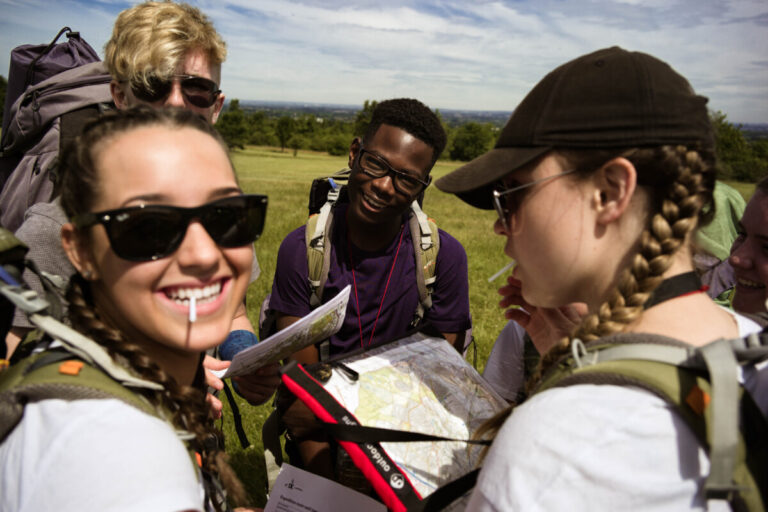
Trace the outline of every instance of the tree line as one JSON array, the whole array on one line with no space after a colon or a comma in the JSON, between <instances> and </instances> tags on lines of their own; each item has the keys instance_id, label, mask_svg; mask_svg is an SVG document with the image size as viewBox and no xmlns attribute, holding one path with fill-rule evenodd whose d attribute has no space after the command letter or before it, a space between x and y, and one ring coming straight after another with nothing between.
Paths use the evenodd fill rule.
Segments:
<instances>
[{"instance_id":1,"label":"tree line","mask_svg":"<svg viewBox=\"0 0 768 512\"><path fill-rule=\"evenodd\" d=\"M323 117L310 113L270 115L263 111L245 111L238 100L234 98L220 116L216 126L230 147L242 149L247 145L256 145L280 147L282 151L291 150L295 154L300 150L309 150L325 152L338 157L347 154L351 140L355 137L364 134L378 102L366 100L352 121ZM499 133L499 127L492 123L468 122L453 127L444 121L440 113L436 111L446 132L448 140L447 146L441 157L445 159L465 161L473 158L492 148Z\"/></svg>"},{"instance_id":2,"label":"tree line","mask_svg":"<svg viewBox=\"0 0 768 512\"><path fill-rule=\"evenodd\" d=\"M274 146L293 151L294 155L300 150L309 150L325 152L335 156L345 155L353 138L364 133L377 102L366 100L352 121L325 117L309 113L276 115L261 111L245 111L237 99L233 99L222 113L216 126L230 148L243 148L247 145ZM728 121L726 114L718 111L711 113L717 152L720 163L719 178L747 182L755 182L768 174L768 138L764 133L762 137L747 136L741 125L736 125ZM451 124L444 121L438 109L436 113L443 123L448 139L447 147L440 158L461 161L469 161L492 148L501 128L493 123L473 121ZM0 75L0 119L4 114L3 110L7 83L6 78Z\"/></svg>"},{"instance_id":3,"label":"tree line","mask_svg":"<svg viewBox=\"0 0 768 512\"><path fill-rule=\"evenodd\" d=\"M353 138L364 133L377 102L366 100L353 120L327 119L311 113L270 115L263 111L246 112L240 105L237 99L231 101L215 125L231 148L243 148L247 145L273 146L292 151L296 155L299 150L309 150L325 152L337 156L345 155ZM710 114L713 125L717 152L720 163L719 178L747 182L755 182L768 174L768 138L747 137L741 126L730 123L724 113L717 111ZM499 134L500 128L492 123L469 121L454 126L442 120L440 113L435 111L442 122L448 138L447 146L440 158L461 161L469 161L492 148Z\"/></svg>"}]
</instances>

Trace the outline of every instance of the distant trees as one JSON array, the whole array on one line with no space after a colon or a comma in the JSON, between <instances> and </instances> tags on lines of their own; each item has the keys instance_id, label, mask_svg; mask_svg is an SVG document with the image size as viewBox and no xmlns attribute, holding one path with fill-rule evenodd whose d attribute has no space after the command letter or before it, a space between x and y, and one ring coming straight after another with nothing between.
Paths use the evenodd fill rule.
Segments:
<instances>
[{"instance_id":1,"label":"distant trees","mask_svg":"<svg viewBox=\"0 0 768 512\"><path fill-rule=\"evenodd\" d=\"M238 99L232 99L226 111L222 112L215 126L218 131L224 139L230 149L235 148L243 149L245 145L250 142L250 135L251 131L244 112L240 107Z\"/></svg>"},{"instance_id":2,"label":"distant trees","mask_svg":"<svg viewBox=\"0 0 768 512\"><path fill-rule=\"evenodd\" d=\"M293 151L293 156L296 157L298 153L298 150L306 146L307 145L306 141L302 135L298 134L294 134L289 140L287 144Z\"/></svg>"},{"instance_id":3,"label":"distant trees","mask_svg":"<svg viewBox=\"0 0 768 512\"><path fill-rule=\"evenodd\" d=\"M365 99L362 110L358 111L354 124L354 135L361 137L364 135L372 119L373 112L378 104L378 102L374 100L369 100Z\"/></svg>"},{"instance_id":4,"label":"distant trees","mask_svg":"<svg viewBox=\"0 0 768 512\"><path fill-rule=\"evenodd\" d=\"M467 161L473 159L489 150L493 147L496 138L493 125L487 123L467 122L456 129L449 152L451 159Z\"/></svg>"},{"instance_id":5,"label":"distant trees","mask_svg":"<svg viewBox=\"0 0 768 512\"><path fill-rule=\"evenodd\" d=\"M720 164L720 178L750 182L754 182L768 174L768 140L760 139L751 141L746 138L740 126L735 126L727 120L727 115L717 110L709 115L714 129L717 156Z\"/></svg>"},{"instance_id":6,"label":"distant trees","mask_svg":"<svg viewBox=\"0 0 768 512\"><path fill-rule=\"evenodd\" d=\"M279 117L277 124L276 129L276 133L282 152L285 148L287 146L288 142L292 135L294 130L294 122L292 118L286 115Z\"/></svg>"},{"instance_id":7,"label":"distant trees","mask_svg":"<svg viewBox=\"0 0 768 512\"><path fill-rule=\"evenodd\" d=\"M279 111L247 111L242 108L239 101L234 98L221 115L216 126L230 148L242 148L248 144L268 146L280 146L282 151L290 147L295 157L301 149L325 152L335 156L343 156L348 153L350 143L355 136L362 136L366 131L378 102L374 100L366 100L353 118L321 117L317 114ZM723 112L711 112L711 120L714 128L717 154L720 164L719 178L753 182L768 174L768 139L756 138L756 134L743 132L742 126L731 124ZM474 159L492 148L498 136L499 127L490 122L460 121L445 122L439 111L435 111L447 134L447 147L440 157L463 161ZM0 95L4 94L5 80L0 76Z\"/></svg>"}]
</instances>

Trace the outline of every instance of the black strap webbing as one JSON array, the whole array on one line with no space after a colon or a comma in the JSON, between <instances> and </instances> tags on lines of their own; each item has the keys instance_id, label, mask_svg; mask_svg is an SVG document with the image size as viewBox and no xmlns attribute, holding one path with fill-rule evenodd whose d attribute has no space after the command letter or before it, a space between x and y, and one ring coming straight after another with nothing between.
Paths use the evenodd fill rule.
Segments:
<instances>
[{"instance_id":1,"label":"black strap webbing","mask_svg":"<svg viewBox=\"0 0 768 512\"><path fill-rule=\"evenodd\" d=\"M653 306L676 297L702 289L702 284L700 279L695 272L687 272L663 280L653 291L648 299L642 307L647 310Z\"/></svg>"},{"instance_id":2,"label":"black strap webbing","mask_svg":"<svg viewBox=\"0 0 768 512\"><path fill-rule=\"evenodd\" d=\"M235 430L242 448L247 449L251 444L247 437L242 424L242 420L240 412L234 396L225 380L222 380L224 392L229 402L233 418Z\"/></svg>"},{"instance_id":3,"label":"black strap webbing","mask_svg":"<svg viewBox=\"0 0 768 512\"><path fill-rule=\"evenodd\" d=\"M446 441L488 446L493 441L487 440L457 439L422 433L373 427L369 427L358 425L336 424L324 423L323 425L327 432L338 440L359 443L404 442Z\"/></svg>"},{"instance_id":4,"label":"black strap webbing","mask_svg":"<svg viewBox=\"0 0 768 512\"><path fill-rule=\"evenodd\" d=\"M468 492L475 486L481 468L478 468L440 487L415 506L408 508L408 512L434 512L443 510L450 504Z\"/></svg>"}]
</instances>

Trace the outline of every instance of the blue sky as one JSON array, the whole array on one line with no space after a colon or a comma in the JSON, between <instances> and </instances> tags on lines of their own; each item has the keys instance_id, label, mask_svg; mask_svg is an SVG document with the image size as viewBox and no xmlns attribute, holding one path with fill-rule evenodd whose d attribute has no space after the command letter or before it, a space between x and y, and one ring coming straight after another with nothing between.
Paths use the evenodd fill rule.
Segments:
<instances>
[{"instance_id":1,"label":"blue sky","mask_svg":"<svg viewBox=\"0 0 768 512\"><path fill-rule=\"evenodd\" d=\"M688 78L697 92L710 98L709 108L724 111L732 122L768 122L768 4L763 0L554 0L478 1L456 0L399 1L242 0L192 1L212 18L228 45L229 55L223 67L222 88L229 98L362 105L364 100L405 96L418 98L434 108L511 111L544 74L565 61L599 48L615 45L652 54L664 60ZM0 0L0 74L7 75L9 51L18 44L47 42L66 24L79 31L101 56L117 13L135 2L59 0Z\"/></svg>"}]
</instances>

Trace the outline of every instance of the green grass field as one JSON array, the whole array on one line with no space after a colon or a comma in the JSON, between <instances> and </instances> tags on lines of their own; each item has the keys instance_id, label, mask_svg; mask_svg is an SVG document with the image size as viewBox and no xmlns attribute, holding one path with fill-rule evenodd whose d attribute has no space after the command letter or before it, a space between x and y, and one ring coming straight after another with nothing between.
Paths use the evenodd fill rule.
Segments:
<instances>
[{"instance_id":1,"label":"green grass field","mask_svg":"<svg viewBox=\"0 0 768 512\"><path fill-rule=\"evenodd\" d=\"M295 158L292 151L270 148L250 147L244 150L232 152L232 157L242 187L246 193L260 193L269 195L269 205L264 233L256 244L256 252L261 268L261 277L248 289L248 308L251 321L257 326L260 304L271 288L278 248L285 235L306 222L309 187L313 178L328 175L346 167L346 157L331 157L326 154L300 151ZM472 208L453 196L441 192L434 187L430 187L425 195L424 209L439 225L462 243L468 256L471 311L477 348L477 368L481 371L495 339L505 322L498 304L497 287L504 281L500 278L490 285L486 280L509 261L503 253L504 239L492 233L492 225L496 214L492 211L483 211ZM225 399L224 429L233 466L246 486L254 505L263 506L265 502L265 473L260 428L272 409L271 403L255 408L238 397L245 428L253 446L246 450L241 449L236 437ZM435 179L458 167L459 163L439 161L431 174ZM754 184L728 182L748 200L754 190Z\"/></svg>"},{"instance_id":2,"label":"green grass field","mask_svg":"<svg viewBox=\"0 0 768 512\"><path fill-rule=\"evenodd\" d=\"M329 156L323 153L301 152L294 158L292 150L281 153L279 149L250 147L244 150L232 152L232 157L242 187L246 193L260 193L269 195L269 205L264 233L256 243L256 252L261 268L261 277L248 289L248 312L253 325L257 324L260 304L270 290L275 268L278 248L285 235L306 222L309 187L313 178L327 175L346 167L346 158ZM452 196L430 187L425 195L424 210L437 221L438 225L459 240L467 251L469 267L470 301L478 350L477 364L481 370L497 334L505 323L501 309L497 305L497 289L502 279L490 285L486 279L509 261L502 251L504 239L492 233L492 224L495 218L495 212L474 209ZM232 463L248 490L255 505L262 506L265 501L265 476L261 438L261 426L271 411L271 404L255 407L238 398L245 428L253 446L245 451L241 449L234 432L231 416L226 408L223 426ZM454 162L438 162L432 174L436 179L460 165Z\"/></svg>"}]
</instances>

